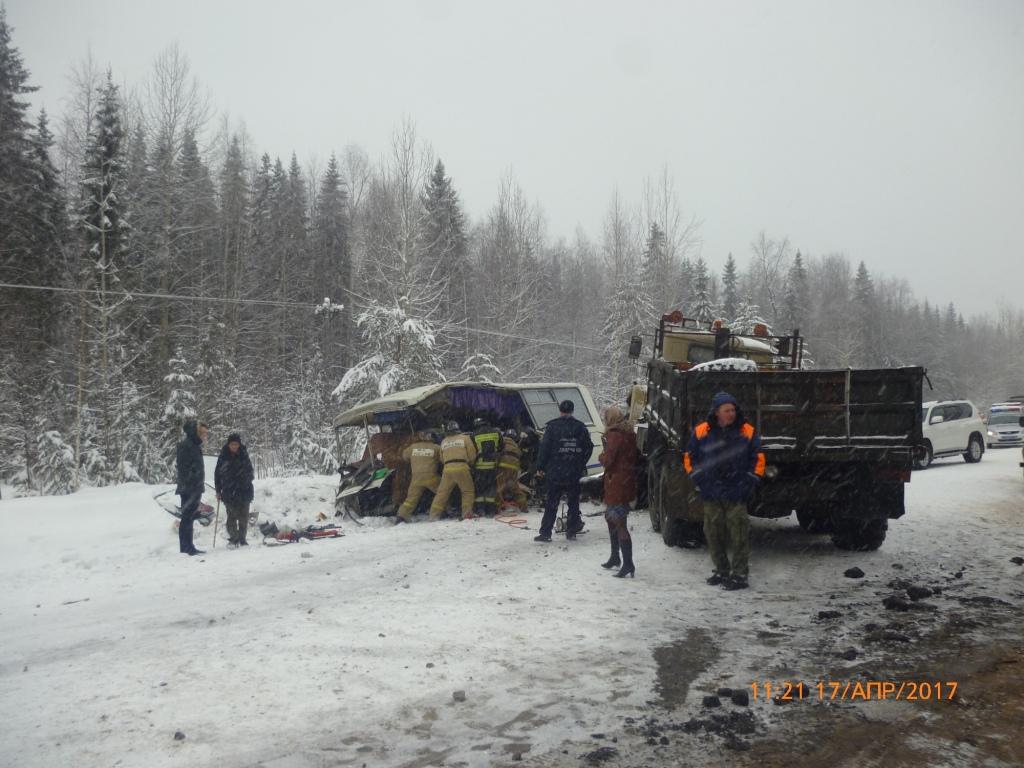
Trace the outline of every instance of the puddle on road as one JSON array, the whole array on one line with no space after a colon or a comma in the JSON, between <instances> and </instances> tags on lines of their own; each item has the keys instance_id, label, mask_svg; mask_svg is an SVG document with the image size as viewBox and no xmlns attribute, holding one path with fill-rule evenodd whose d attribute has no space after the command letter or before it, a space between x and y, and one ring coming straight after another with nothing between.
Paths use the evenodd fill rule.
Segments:
<instances>
[{"instance_id":1,"label":"puddle on road","mask_svg":"<svg viewBox=\"0 0 1024 768\"><path fill-rule=\"evenodd\" d=\"M703 629L692 629L687 632L686 638L654 648L653 655L658 667L656 689L659 704L668 708L676 708L684 704L690 687L696 678L718 659L720 652L710 633Z\"/></svg>"}]
</instances>

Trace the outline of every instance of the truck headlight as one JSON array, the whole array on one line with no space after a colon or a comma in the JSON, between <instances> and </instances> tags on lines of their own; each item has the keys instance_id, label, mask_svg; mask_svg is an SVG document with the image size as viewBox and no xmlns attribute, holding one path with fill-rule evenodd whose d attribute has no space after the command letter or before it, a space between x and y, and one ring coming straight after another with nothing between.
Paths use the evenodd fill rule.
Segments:
<instances>
[{"instance_id":1,"label":"truck headlight","mask_svg":"<svg viewBox=\"0 0 1024 768\"><path fill-rule=\"evenodd\" d=\"M779 472L778 468L775 466L767 466L765 470L765 476L769 479L773 479L778 476Z\"/></svg>"}]
</instances>

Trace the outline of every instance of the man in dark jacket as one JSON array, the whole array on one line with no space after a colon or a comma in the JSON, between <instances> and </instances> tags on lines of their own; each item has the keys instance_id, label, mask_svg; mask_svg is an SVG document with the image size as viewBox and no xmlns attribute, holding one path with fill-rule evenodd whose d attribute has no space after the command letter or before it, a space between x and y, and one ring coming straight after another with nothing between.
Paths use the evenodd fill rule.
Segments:
<instances>
[{"instance_id":1,"label":"man in dark jacket","mask_svg":"<svg viewBox=\"0 0 1024 768\"><path fill-rule=\"evenodd\" d=\"M254 476L253 468L246 447L242 442L240 434L231 433L220 453L215 470L215 486L218 500L224 501L227 517L226 525L229 538L229 547L248 546L246 539L248 523L249 508L254 496L253 480Z\"/></svg>"},{"instance_id":2,"label":"man in dark jacket","mask_svg":"<svg viewBox=\"0 0 1024 768\"><path fill-rule=\"evenodd\" d=\"M683 457L684 467L704 501L704 531L715 572L706 581L712 585L722 584L729 591L748 587L749 523L747 504L765 474L765 457L760 448L760 439L752 425L747 423L735 398L724 391L714 396L708 418L694 429ZM732 561L730 565L727 548L732 550Z\"/></svg>"},{"instance_id":3,"label":"man in dark jacket","mask_svg":"<svg viewBox=\"0 0 1024 768\"><path fill-rule=\"evenodd\" d=\"M559 502L564 493L568 499L568 517L565 537L572 540L583 528L580 506L580 477L584 474L594 446L588 430L584 424L573 417L574 403L569 399L559 404L560 417L551 420L546 425L537 460L538 476L547 479L547 493L544 512L539 534L534 540L540 542L550 542Z\"/></svg>"},{"instance_id":4,"label":"man in dark jacket","mask_svg":"<svg viewBox=\"0 0 1024 768\"><path fill-rule=\"evenodd\" d=\"M180 552L192 556L205 553L195 548L193 541L193 526L204 488L205 472L201 445L208 433L207 425L191 419L183 424L184 438L178 443L176 455L177 483L176 492L181 500L181 518L179 528L179 538Z\"/></svg>"}]
</instances>

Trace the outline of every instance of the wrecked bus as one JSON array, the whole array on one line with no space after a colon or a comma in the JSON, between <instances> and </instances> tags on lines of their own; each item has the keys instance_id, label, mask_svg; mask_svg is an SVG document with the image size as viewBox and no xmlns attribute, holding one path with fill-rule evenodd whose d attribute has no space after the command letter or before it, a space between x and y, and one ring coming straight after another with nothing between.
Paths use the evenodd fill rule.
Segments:
<instances>
[{"instance_id":1,"label":"wrecked bus","mask_svg":"<svg viewBox=\"0 0 1024 768\"><path fill-rule=\"evenodd\" d=\"M404 498L409 484L408 468L401 460L402 450L414 440L415 433L422 430L440 431L445 422L456 421L467 432L471 431L474 419L480 417L503 429L514 429L521 434L523 480L533 476L536 457L545 424L559 415L558 403L570 399L575 405L574 416L588 427L595 447L587 466L587 475L582 481L584 494L596 495L600 492L602 469L598 460L604 426L596 405L588 389L579 383L493 383L451 382L434 384L395 393L348 409L335 417L334 426L339 453L341 478L336 496L336 514L381 516L394 515ZM359 443L351 433L359 429L364 447L359 461L345 462L345 446Z\"/></svg>"}]
</instances>

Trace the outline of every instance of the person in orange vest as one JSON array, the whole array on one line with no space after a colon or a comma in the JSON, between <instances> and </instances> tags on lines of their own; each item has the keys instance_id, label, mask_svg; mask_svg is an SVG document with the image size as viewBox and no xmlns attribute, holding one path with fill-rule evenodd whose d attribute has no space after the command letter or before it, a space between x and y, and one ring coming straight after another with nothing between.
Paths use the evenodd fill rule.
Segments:
<instances>
[{"instance_id":1,"label":"person in orange vest","mask_svg":"<svg viewBox=\"0 0 1024 768\"><path fill-rule=\"evenodd\" d=\"M749 541L749 521L746 505L764 476L766 463L755 428L747 423L736 399L727 392L718 392L713 398L707 420L697 425L691 435L683 460L685 470L698 490L704 502L704 531L714 570L706 583L721 586L730 591L748 587ZM729 550L733 553L730 563Z\"/></svg>"}]
</instances>

